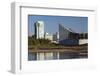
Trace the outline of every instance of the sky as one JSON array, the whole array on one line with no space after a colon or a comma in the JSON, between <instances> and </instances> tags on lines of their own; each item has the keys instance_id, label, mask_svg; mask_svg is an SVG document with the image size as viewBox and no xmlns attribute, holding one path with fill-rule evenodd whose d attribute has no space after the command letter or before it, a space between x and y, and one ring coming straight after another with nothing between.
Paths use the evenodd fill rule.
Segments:
<instances>
[{"instance_id":1,"label":"sky","mask_svg":"<svg viewBox=\"0 0 100 76\"><path fill-rule=\"evenodd\" d=\"M30 36L34 35L34 23L37 21L43 21L44 23L44 31L50 33L51 34L53 34L60 31L58 30L59 28L59 24L60 24L65 27L71 28L74 32L80 33L84 32L88 32L88 17L84 17L72 16L52 16L48 15L50 16L46 15L28 15L28 36Z\"/></svg>"}]
</instances>

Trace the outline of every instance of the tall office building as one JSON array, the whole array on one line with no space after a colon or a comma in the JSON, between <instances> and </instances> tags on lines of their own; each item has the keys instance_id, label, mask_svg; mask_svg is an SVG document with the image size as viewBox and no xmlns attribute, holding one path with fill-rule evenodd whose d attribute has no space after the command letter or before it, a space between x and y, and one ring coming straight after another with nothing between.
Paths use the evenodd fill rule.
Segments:
<instances>
[{"instance_id":1,"label":"tall office building","mask_svg":"<svg viewBox=\"0 0 100 76\"><path fill-rule=\"evenodd\" d=\"M40 39L44 38L44 22L42 21L38 21L34 24L35 28L35 35L36 39Z\"/></svg>"}]
</instances>

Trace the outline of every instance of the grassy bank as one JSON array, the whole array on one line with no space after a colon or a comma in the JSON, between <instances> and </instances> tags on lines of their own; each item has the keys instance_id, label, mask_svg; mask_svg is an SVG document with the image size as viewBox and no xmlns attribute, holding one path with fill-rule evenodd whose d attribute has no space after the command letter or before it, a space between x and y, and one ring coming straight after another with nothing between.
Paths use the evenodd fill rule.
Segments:
<instances>
[{"instance_id":1,"label":"grassy bank","mask_svg":"<svg viewBox=\"0 0 100 76\"><path fill-rule=\"evenodd\" d=\"M66 46L53 43L49 40L47 39L37 39L30 37L28 39L28 49L72 49L79 50L83 49L81 50L87 49L87 45L83 45L79 46L81 45L73 46Z\"/></svg>"}]
</instances>

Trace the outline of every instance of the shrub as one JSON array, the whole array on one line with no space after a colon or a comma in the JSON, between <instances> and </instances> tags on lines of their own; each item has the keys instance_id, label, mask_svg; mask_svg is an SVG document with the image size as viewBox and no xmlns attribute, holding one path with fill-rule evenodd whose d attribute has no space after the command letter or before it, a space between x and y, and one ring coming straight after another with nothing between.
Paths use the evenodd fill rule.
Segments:
<instances>
[{"instance_id":1,"label":"shrub","mask_svg":"<svg viewBox=\"0 0 100 76\"><path fill-rule=\"evenodd\" d=\"M51 41L47 39L36 39L32 37L28 37L28 45L43 45L47 44L45 45L51 44Z\"/></svg>"}]
</instances>

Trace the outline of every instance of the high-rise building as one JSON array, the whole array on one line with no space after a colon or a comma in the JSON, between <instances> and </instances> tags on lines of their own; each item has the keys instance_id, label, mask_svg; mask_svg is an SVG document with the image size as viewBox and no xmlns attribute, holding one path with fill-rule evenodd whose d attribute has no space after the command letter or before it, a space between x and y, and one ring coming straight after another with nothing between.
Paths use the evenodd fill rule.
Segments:
<instances>
[{"instance_id":1,"label":"high-rise building","mask_svg":"<svg viewBox=\"0 0 100 76\"><path fill-rule=\"evenodd\" d=\"M34 24L35 28L35 35L36 39L40 39L44 38L44 22L42 21L38 21Z\"/></svg>"}]
</instances>

